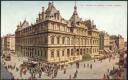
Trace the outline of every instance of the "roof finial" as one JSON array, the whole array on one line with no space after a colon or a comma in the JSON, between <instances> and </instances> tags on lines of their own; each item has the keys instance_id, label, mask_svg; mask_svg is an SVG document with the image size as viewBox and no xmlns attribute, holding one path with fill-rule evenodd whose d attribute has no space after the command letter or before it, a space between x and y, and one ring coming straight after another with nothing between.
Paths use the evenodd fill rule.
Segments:
<instances>
[{"instance_id":1,"label":"roof finial","mask_svg":"<svg viewBox=\"0 0 128 80\"><path fill-rule=\"evenodd\" d=\"M76 0L75 1L75 7L76 5Z\"/></svg>"},{"instance_id":2,"label":"roof finial","mask_svg":"<svg viewBox=\"0 0 128 80\"><path fill-rule=\"evenodd\" d=\"M76 2L76 0L75 0L75 4L74 9L75 11L77 9Z\"/></svg>"}]
</instances>

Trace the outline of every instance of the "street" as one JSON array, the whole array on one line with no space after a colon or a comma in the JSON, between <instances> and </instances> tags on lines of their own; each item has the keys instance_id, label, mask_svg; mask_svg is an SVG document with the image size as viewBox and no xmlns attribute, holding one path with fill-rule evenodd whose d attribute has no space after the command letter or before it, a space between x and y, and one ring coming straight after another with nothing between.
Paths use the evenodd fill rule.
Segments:
<instances>
[{"instance_id":1,"label":"street","mask_svg":"<svg viewBox=\"0 0 128 80\"><path fill-rule=\"evenodd\" d=\"M115 58L115 60L111 60L111 61L110 63L108 59L103 60L102 63L100 61L96 61L94 64L93 60L85 62L81 62L80 64L80 68L76 70L78 70L78 77L75 79L102 79L105 72L106 73L107 73L107 69L111 69L114 67L112 66L117 67L115 64L117 61L118 63L118 58ZM74 64L73 63L72 68L70 65L67 69L67 73L65 74L63 74L63 71L59 71L58 75L57 75L56 79L66 79L64 78L69 79L69 75L71 75L73 77L74 72L75 74L76 69L76 65ZM84 64L93 64L91 65L93 66L91 70L90 67L85 67L84 69Z\"/></svg>"},{"instance_id":2,"label":"street","mask_svg":"<svg viewBox=\"0 0 128 80\"><path fill-rule=\"evenodd\" d=\"M58 73L55 79L69 79L69 75L72 79L76 70L78 71L78 74L76 79L102 79L104 74L106 74L108 69L110 70L114 67L112 66L116 67L118 66L114 64L117 62L118 62L119 58L115 57L115 59L111 59L110 63L108 58L103 60L101 61L103 62L96 60L94 63L94 60L87 61L81 62L80 61L80 65L79 69L76 68L76 64L74 63L71 67L70 63L66 69L66 74L64 74L64 70L60 70L59 68ZM11 72L12 72L16 79L18 78L19 79L26 79L30 78L31 75L30 75L29 71L25 72L27 73L21 77L20 75L20 71L16 72L16 70L7 69ZM7 65L16 65L16 67L18 67L20 69L19 65L22 64L23 61L22 60L17 58L17 56L12 56L12 57L11 61L7 61L6 64ZM51 77L48 77L46 73L42 72L41 78L38 77L38 73L36 76L37 79L51 79ZM87 67L87 64L92 64L92 69L89 67ZM85 68L84 66L85 63Z\"/></svg>"}]
</instances>

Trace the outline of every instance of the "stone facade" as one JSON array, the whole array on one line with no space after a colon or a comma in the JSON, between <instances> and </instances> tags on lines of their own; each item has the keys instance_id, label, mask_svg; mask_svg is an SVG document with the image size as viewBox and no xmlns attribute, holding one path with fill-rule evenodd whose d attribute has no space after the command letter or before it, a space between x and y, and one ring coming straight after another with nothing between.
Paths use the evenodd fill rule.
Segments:
<instances>
[{"instance_id":1,"label":"stone facade","mask_svg":"<svg viewBox=\"0 0 128 80\"><path fill-rule=\"evenodd\" d=\"M110 50L113 50L113 52L116 48L117 50L117 43L116 45L117 36L115 35L111 35L110 38Z\"/></svg>"},{"instance_id":2,"label":"stone facade","mask_svg":"<svg viewBox=\"0 0 128 80\"><path fill-rule=\"evenodd\" d=\"M125 40L124 45L127 49L127 41L126 42Z\"/></svg>"},{"instance_id":3,"label":"stone facade","mask_svg":"<svg viewBox=\"0 0 128 80\"><path fill-rule=\"evenodd\" d=\"M1 53L3 53L4 49L4 37L5 36L1 37Z\"/></svg>"},{"instance_id":4,"label":"stone facade","mask_svg":"<svg viewBox=\"0 0 128 80\"><path fill-rule=\"evenodd\" d=\"M117 35L111 35L110 38L111 42L115 42L116 45L118 49L123 49L124 47L124 42L125 44L124 39L121 35L115 36Z\"/></svg>"},{"instance_id":5,"label":"stone facade","mask_svg":"<svg viewBox=\"0 0 128 80\"><path fill-rule=\"evenodd\" d=\"M29 25L29 24L26 20L18 25L17 24L17 29L15 33L16 37L16 53L20 56L24 56L30 59L37 60L42 60L50 62L72 62L74 61L81 60L83 55L88 53L89 54L93 57L99 54L99 32L95 25L94 25L93 21L89 20L87 20L83 21L79 16L77 12L77 8L78 7L74 6L74 10L73 14L70 19L71 20L66 20L61 16L59 11L54 7L54 4L49 2L48 7L46 10L42 6L42 12L37 16L40 16L36 19L36 23L34 24Z\"/></svg>"},{"instance_id":6,"label":"stone facade","mask_svg":"<svg viewBox=\"0 0 128 80\"><path fill-rule=\"evenodd\" d=\"M99 38L100 42L100 49L109 49L110 45L110 43L109 34L105 32L101 31L99 35L100 39Z\"/></svg>"},{"instance_id":7,"label":"stone facade","mask_svg":"<svg viewBox=\"0 0 128 80\"><path fill-rule=\"evenodd\" d=\"M100 40L99 38L100 43L99 41L100 46L99 44L100 53L101 53L105 50L109 50L110 46L110 39L108 38L110 38L108 33L101 31L99 34Z\"/></svg>"},{"instance_id":8,"label":"stone facade","mask_svg":"<svg viewBox=\"0 0 128 80\"><path fill-rule=\"evenodd\" d=\"M125 44L124 39L121 35L118 35L117 40L117 45L118 49L122 49L126 46L123 45Z\"/></svg>"},{"instance_id":9,"label":"stone facade","mask_svg":"<svg viewBox=\"0 0 128 80\"><path fill-rule=\"evenodd\" d=\"M7 34L7 35L3 37L3 48L6 54L7 53L15 53L15 35L9 34Z\"/></svg>"}]
</instances>

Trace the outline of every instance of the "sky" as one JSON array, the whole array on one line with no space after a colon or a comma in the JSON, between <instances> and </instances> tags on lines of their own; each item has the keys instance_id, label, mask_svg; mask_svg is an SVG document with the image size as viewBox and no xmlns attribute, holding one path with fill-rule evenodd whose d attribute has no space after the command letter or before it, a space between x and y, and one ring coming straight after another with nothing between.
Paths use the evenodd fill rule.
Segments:
<instances>
[{"instance_id":1,"label":"sky","mask_svg":"<svg viewBox=\"0 0 128 80\"><path fill-rule=\"evenodd\" d=\"M103 31L107 32L111 35L116 35L120 34L125 38L125 42L127 39L127 2L125 1L76 1L77 8L78 14L82 19L83 20L89 19L94 20L94 24L96 24L96 26L100 31L104 30ZM38 16L39 12L41 12L43 6L44 8L45 6L45 10L47 9L49 1L1 1L1 34L2 36L7 34L9 33L13 34L15 33L16 27L20 22L20 21L22 22L26 19L31 25L31 23L35 23L36 19ZM61 15L64 19L69 20L73 13L74 9L75 1L54 1L54 6L55 6L57 10L59 10Z\"/></svg>"}]
</instances>

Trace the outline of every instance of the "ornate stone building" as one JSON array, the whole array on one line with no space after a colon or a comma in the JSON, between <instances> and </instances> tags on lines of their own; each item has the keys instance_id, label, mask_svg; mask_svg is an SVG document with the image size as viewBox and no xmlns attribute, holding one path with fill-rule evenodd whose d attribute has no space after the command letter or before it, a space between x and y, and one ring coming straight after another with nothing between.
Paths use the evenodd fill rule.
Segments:
<instances>
[{"instance_id":1,"label":"ornate stone building","mask_svg":"<svg viewBox=\"0 0 128 80\"><path fill-rule=\"evenodd\" d=\"M118 35L117 40L117 46L119 49L123 49L125 47L124 44L125 44L124 39L121 35Z\"/></svg>"},{"instance_id":2,"label":"ornate stone building","mask_svg":"<svg viewBox=\"0 0 128 80\"><path fill-rule=\"evenodd\" d=\"M1 54L3 54L4 48L4 36L2 36L1 39Z\"/></svg>"},{"instance_id":3,"label":"ornate stone building","mask_svg":"<svg viewBox=\"0 0 128 80\"><path fill-rule=\"evenodd\" d=\"M50 62L72 62L77 60L81 60L83 55L88 53L89 54L93 57L98 55L99 53L99 32L95 25L94 25L93 21L89 20L87 20L83 21L79 16L77 12L77 7L75 4L73 14L70 19L71 20L66 20L61 16L59 11L54 7L54 4L49 2L48 7L46 10L42 6L42 12L40 13L39 14L35 24L33 24L29 25L29 24L26 20L18 25L15 33L16 35L16 53L20 56L25 56L32 60L42 60Z\"/></svg>"},{"instance_id":4,"label":"ornate stone building","mask_svg":"<svg viewBox=\"0 0 128 80\"><path fill-rule=\"evenodd\" d=\"M110 41L113 42L115 41L116 45L118 49L123 49L124 47L124 42L125 44L124 39L121 35L115 36L117 35L111 35L110 37Z\"/></svg>"},{"instance_id":5,"label":"ornate stone building","mask_svg":"<svg viewBox=\"0 0 128 80\"><path fill-rule=\"evenodd\" d=\"M99 47L100 53L103 53L105 49L105 52L109 52L110 48L109 50L110 46L110 38L109 40L110 37L108 33L106 32L101 31L99 34L100 39L98 40L100 41L99 44L100 44Z\"/></svg>"},{"instance_id":6,"label":"ornate stone building","mask_svg":"<svg viewBox=\"0 0 128 80\"><path fill-rule=\"evenodd\" d=\"M5 54L8 53L6 54L11 53L15 53L15 35L11 34L8 34L3 37L3 42L2 40L3 47Z\"/></svg>"}]
</instances>

